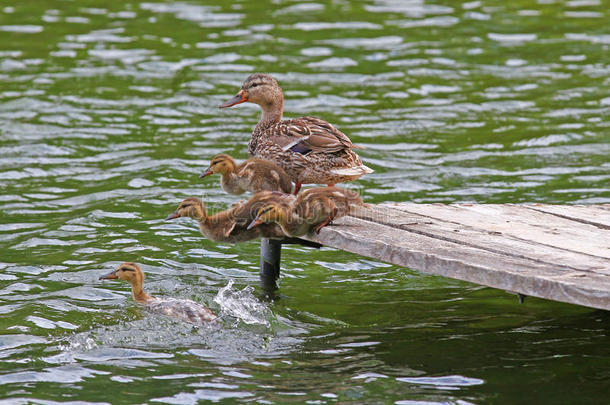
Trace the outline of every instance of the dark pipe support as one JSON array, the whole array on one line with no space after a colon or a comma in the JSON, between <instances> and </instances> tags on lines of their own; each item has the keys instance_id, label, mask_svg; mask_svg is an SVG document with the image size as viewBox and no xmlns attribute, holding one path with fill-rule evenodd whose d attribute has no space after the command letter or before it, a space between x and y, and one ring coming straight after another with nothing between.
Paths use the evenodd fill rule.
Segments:
<instances>
[{"instance_id":1,"label":"dark pipe support","mask_svg":"<svg viewBox=\"0 0 610 405\"><path fill-rule=\"evenodd\" d=\"M282 244L299 244L306 247L319 248L323 246L319 243L313 242L298 238L287 237L283 239L278 239L262 238L260 246L260 268L259 272L260 278L260 283L263 288L269 292L275 291L277 287L276 281L279 277L280 273L281 251Z\"/></svg>"},{"instance_id":2,"label":"dark pipe support","mask_svg":"<svg viewBox=\"0 0 610 405\"><path fill-rule=\"evenodd\" d=\"M261 283L264 287L273 290L277 288L275 281L279 278L280 271L281 249L282 241L277 239L262 238L260 246L260 271L259 271Z\"/></svg>"}]
</instances>

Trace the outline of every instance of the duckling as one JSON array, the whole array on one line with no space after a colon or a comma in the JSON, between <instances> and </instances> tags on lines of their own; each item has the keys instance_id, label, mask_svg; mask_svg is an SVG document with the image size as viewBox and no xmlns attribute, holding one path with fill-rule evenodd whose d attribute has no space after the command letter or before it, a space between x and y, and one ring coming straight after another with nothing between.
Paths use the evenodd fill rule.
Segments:
<instances>
[{"instance_id":1,"label":"duckling","mask_svg":"<svg viewBox=\"0 0 610 405\"><path fill-rule=\"evenodd\" d=\"M312 188L300 193L289 207L279 204L272 200L258 210L256 218L248 225L249 230L263 223L276 223L280 225L285 235L292 237L298 237L312 232L319 233L322 228L327 225L334 219L349 214L353 207L364 205L363 201L356 192L338 187Z\"/></svg>"},{"instance_id":2,"label":"duckling","mask_svg":"<svg viewBox=\"0 0 610 405\"><path fill-rule=\"evenodd\" d=\"M217 173L221 173L221 185L224 191L230 194L238 195L248 191L255 193L262 191L281 191L285 193L292 193L292 183L285 171L276 164L267 160L256 158L251 158L238 165L230 155L222 153L214 156L211 161L209 168L199 176L202 178Z\"/></svg>"},{"instance_id":3,"label":"duckling","mask_svg":"<svg viewBox=\"0 0 610 405\"><path fill-rule=\"evenodd\" d=\"M115 270L99 277L100 280L109 279L119 279L124 280L130 283L132 287L132 294L135 301L142 304L156 312L183 320L183 321L198 325L215 320L218 317L208 308L191 300L170 298L156 298L146 293L143 289L143 281L145 276L138 264L130 262L125 262Z\"/></svg>"},{"instance_id":4,"label":"duckling","mask_svg":"<svg viewBox=\"0 0 610 405\"><path fill-rule=\"evenodd\" d=\"M189 197L181 202L175 212L169 215L165 220L170 220L181 217L189 217L197 220L201 233L207 238L213 241L234 243L248 241L259 237L278 238L283 238L284 234L281 228L275 224L269 224L259 229L247 229L248 225L254 218L260 207L264 205L271 199L281 206L290 204L296 197L290 194L268 191L263 191L256 194L247 201L240 201L225 211L209 216L203 203L199 198Z\"/></svg>"}]
</instances>

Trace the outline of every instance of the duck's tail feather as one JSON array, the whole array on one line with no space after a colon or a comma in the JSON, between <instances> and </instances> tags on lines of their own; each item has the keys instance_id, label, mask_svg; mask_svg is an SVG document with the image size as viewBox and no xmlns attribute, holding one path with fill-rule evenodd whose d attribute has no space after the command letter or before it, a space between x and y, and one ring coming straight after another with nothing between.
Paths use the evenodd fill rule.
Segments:
<instances>
[{"instance_id":1,"label":"duck's tail feather","mask_svg":"<svg viewBox=\"0 0 610 405\"><path fill-rule=\"evenodd\" d=\"M368 174L372 173L375 171L364 165L360 165L353 167L332 169L331 172L336 175L345 176L354 176Z\"/></svg>"}]
</instances>

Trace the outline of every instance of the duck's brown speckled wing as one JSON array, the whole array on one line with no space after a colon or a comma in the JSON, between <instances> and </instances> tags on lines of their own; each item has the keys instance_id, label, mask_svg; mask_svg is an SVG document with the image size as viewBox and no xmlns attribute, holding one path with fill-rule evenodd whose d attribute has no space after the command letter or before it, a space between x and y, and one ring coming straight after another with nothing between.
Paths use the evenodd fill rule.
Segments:
<instances>
[{"instance_id":1,"label":"duck's brown speckled wing","mask_svg":"<svg viewBox=\"0 0 610 405\"><path fill-rule=\"evenodd\" d=\"M291 150L298 153L305 154L311 152L320 152L331 153L356 147L346 135L324 120L314 117L306 116L294 119L282 121L266 129L262 136L265 138L278 145L284 150Z\"/></svg>"}]
</instances>

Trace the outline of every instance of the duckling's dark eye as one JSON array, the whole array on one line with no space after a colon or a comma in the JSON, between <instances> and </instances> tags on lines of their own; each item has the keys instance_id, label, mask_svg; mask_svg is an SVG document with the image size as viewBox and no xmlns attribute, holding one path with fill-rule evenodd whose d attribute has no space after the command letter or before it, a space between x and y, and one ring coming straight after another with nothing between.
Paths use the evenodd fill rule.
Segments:
<instances>
[{"instance_id":1,"label":"duckling's dark eye","mask_svg":"<svg viewBox=\"0 0 610 405\"><path fill-rule=\"evenodd\" d=\"M133 273L134 269L127 267L121 267L120 270L125 271L132 271Z\"/></svg>"},{"instance_id":2,"label":"duckling's dark eye","mask_svg":"<svg viewBox=\"0 0 610 405\"><path fill-rule=\"evenodd\" d=\"M249 87L253 88L256 87L260 85L259 83L254 83Z\"/></svg>"}]
</instances>

